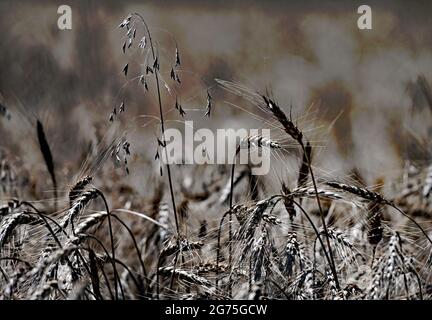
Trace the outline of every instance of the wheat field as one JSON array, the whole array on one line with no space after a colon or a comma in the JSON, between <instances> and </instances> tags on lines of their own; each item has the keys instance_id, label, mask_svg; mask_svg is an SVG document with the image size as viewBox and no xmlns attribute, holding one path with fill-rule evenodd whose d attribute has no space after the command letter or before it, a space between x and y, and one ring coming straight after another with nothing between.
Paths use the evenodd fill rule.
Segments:
<instances>
[{"instance_id":1,"label":"wheat field","mask_svg":"<svg viewBox=\"0 0 432 320\"><path fill-rule=\"evenodd\" d=\"M115 58L106 61L110 71L87 64L74 76L72 66L68 79L43 82L46 88L64 94L46 99L25 89L11 67L1 67L0 97L0 297L4 300L76 300L170 299L307 300L428 300L432 298L432 167L430 152L432 97L428 76L432 60L427 49L418 61L418 68L388 72L373 88L365 85L386 62L371 60L346 78L342 66L340 81L333 81L324 59L322 70L305 75L308 60L290 58L261 79L258 71L253 77L237 56L232 68L241 70L237 76L224 71L224 53L205 76L198 73L206 67L192 67L208 63L204 49L216 53L222 48L213 49L201 36L191 37L201 44L189 46L190 40L169 29L170 23L155 22L159 7L130 11L116 21L96 5L91 5L81 31L106 21ZM270 153L270 172L264 175L253 175L253 163L215 164L166 164L162 159L167 149L165 134L168 128L179 127L192 120L199 128L257 128L270 130L272 137L248 136L241 141L248 149ZM305 99L304 92L293 99L288 97L311 78L326 83ZM93 45L83 44L78 60L94 61L99 43L95 40ZM356 87L363 93L364 111L353 107L354 93L346 93ZM389 105L379 116L368 115L367 103ZM319 22L313 32L309 24L303 26L319 49ZM56 105L58 100L59 111L50 113L44 108L33 108L29 104ZM66 111L67 105L73 100L69 95L83 94L75 109ZM396 78L406 85L402 90L390 80ZM284 65L292 75L282 82ZM4 37L1 51L14 42ZM34 69L19 76L39 77ZM49 63L39 61L45 68L60 72ZM20 32L22 24L11 26L11 32ZM16 56L11 54L8 58L0 58L2 64ZM241 54L247 56L253 48L247 47ZM69 45L57 44L60 51Z\"/></svg>"}]
</instances>

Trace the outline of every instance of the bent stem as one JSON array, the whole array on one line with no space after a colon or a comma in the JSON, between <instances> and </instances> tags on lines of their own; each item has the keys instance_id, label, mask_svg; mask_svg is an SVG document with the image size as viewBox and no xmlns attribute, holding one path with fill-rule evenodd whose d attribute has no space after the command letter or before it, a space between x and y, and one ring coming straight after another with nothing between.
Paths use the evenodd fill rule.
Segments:
<instances>
[{"instance_id":1,"label":"bent stem","mask_svg":"<svg viewBox=\"0 0 432 320\"><path fill-rule=\"evenodd\" d=\"M237 156L240 151L240 144L236 149L236 151L231 169L230 193L229 208L229 267L230 269L228 285L229 296L231 299L232 295L232 286L231 282L232 268L232 220L233 198L234 180L235 167L235 164Z\"/></svg>"},{"instance_id":2,"label":"bent stem","mask_svg":"<svg viewBox=\"0 0 432 320\"><path fill-rule=\"evenodd\" d=\"M300 209L307 219L312 227L316 235L316 236L322 247L326 258L330 266L332 265L331 262L329 254L328 254L323 242L322 242L319 231L318 230L310 217L301 205L294 200L293 199L293 203ZM330 251L332 250L330 249L329 249Z\"/></svg>"},{"instance_id":3,"label":"bent stem","mask_svg":"<svg viewBox=\"0 0 432 320\"><path fill-rule=\"evenodd\" d=\"M113 214L112 216L126 229L130 236L130 237L132 240L135 248L136 254L140 263L143 274L144 280L145 278L146 290L148 287L148 281L146 269L142 258L142 254L139 248L136 240L131 229L126 225L126 223L117 216Z\"/></svg>"},{"instance_id":4,"label":"bent stem","mask_svg":"<svg viewBox=\"0 0 432 320\"><path fill-rule=\"evenodd\" d=\"M218 291L219 275L219 267L220 255L221 239L221 235L222 225L225 218L231 211L231 210L224 213L221 219L219 228L218 233L218 239L216 253L216 281L215 286L216 292Z\"/></svg>"},{"instance_id":5,"label":"bent stem","mask_svg":"<svg viewBox=\"0 0 432 320\"><path fill-rule=\"evenodd\" d=\"M230 205L229 214L229 267L230 269L228 285L230 287L228 288L229 292L229 296L231 299L232 293L231 277L232 271L232 241L232 218L233 198L234 179L235 165L235 160L232 166L231 175L230 196L229 207Z\"/></svg>"},{"instance_id":6,"label":"bent stem","mask_svg":"<svg viewBox=\"0 0 432 320\"><path fill-rule=\"evenodd\" d=\"M399 208L398 208L396 204L389 202L386 203L389 205L400 213L407 218L417 226L419 230L423 233L427 240L432 244L432 240L431 239L427 233L415 219L411 217L402 210Z\"/></svg>"},{"instance_id":7,"label":"bent stem","mask_svg":"<svg viewBox=\"0 0 432 320\"><path fill-rule=\"evenodd\" d=\"M116 260L111 257L110 256L108 251L100 239L97 238L97 237L90 234L82 234L89 238L97 242L98 244L103 250L110 261L113 267L114 278L115 284L115 292L118 292L117 285L119 285L121 294L124 301L126 299L125 298L123 286L116 267ZM116 294L116 300L118 300L118 296Z\"/></svg>"},{"instance_id":8,"label":"bent stem","mask_svg":"<svg viewBox=\"0 0 432 320\"><path fill-rule=\"evenodd\" d=\"M306 157L308 166L312 181L316 198L320 213L321 220L326 237L326 242L328 247L329 253L329 261L330 267L332 271L336 286L337 289L340 290L340 287L335 266L335 264L331 246L327 228L319 196L317 187L316 182L312 168L310 156L307 154L303 141L299 141L301 147Z\"/></svg>"},{"instance_id":9,"label":"bent stem","mask_svg":"<svg viewBox=\"0 0 432 320\"><path fill-rule=\"evenodd\" d=\"M180 235L178 219L175 199L172 180L171 172L169 163L167 161L166 165L167 169L168 180L172 204L174 215L177 234L177 240L178 246L180 249ZM157 68L155 68L154 72L157 90L158 101L159 107L159 114L161 122L161 131L163 143L165 144L165 125L162 107L159 78ZM155 52L153 43L150 31L148 26L143 16L138 13L133 13L133 15L137 16L142 22L145 27L148 36L152 54L153 60L157 59ZM164 145L163 147L165 154L165 158L168 159L168 153ZM174 265L173 270L173 274L175 274L176 263ZM173 281L171 281L171 286L173 285Z\"/></svg>"},{"instance_id":10,"label":"bent stem","mask_svg":"<svg viewBox=\"0 0 432 320\"><path fill-rule=\"evenodd\" d=\"M160 253L157 261L156 274L156 299L159 300L160 300L160 290L159 279L160 275L159 274L159 270L162 259L162 257Z\"/></svg>"},{"instance_id":11,"label":"bent stem","mask_svg":"<svg viewBox=\"0 0 432 320\"><path fill-rule=\"evenodd\" d=\"M162 107L159 78L157 70L154 70L154 72L156 83L158 100L159 108L159 114L161 122L161 130L163 142L165 142L165 125ZM173 188L171 172L169 163L166 163L168 179L172 203L174 214L177 233L179 236L179 227L177 214L176 210L175 199ZM150 43L153 60L155 60L156 56L150 31L146 22L142 15L138 13L133 13L133 15L137 16L142 22L145 27L147 33L149 38L149 43ZM168 159L167 149L164 147L164 151L167 159Z\"/></svg>"},{"instance_id":12,"label":"bent stem","mask_svg":"<svg viewBox=\"0 0 432 320\"><path fill-rule=\"evenodd\" d=\"M61 251L62 248L63 250L63 246L48 222L47 219L54 223L56 225L65 233L67 238L69 238L68 236L60 225L53 219L45 215L44 213L40 211L34 206L31 203L24 201L23 204L28 206L34 210L36 212L29 212L29 214L35 214L41 218L47 229L52 236ZM67 263L71 268L73 272L73 276L75 277L79 273L73 265L68 257L65 258L65 259ZM89 271L87 264L86 264L84 259L79 251L77 251L78 255L81 259L87 271Z\"/></svg>"},{"instance_id":13,"label":"bent stem","mask_svg":"<svg viewBox=\"0 0 432 320\"><path fill-rule=\"evenodd\" d=\"M115 254L115 249L113 233L112 229L111 214L106 198L100 190L96 189L97 192L103 201L106 208L108 221L110 238L111 246L112 257L112 261L116 261ZM116 299L118 299L117 278L118 275L115 262L113 262L114 274L115 280L114 278L115 288L114 286L115 291L115 295Z\"/></svg>"},{"instance_id":14,"label":"bent stem","mask_svg":"<svg viewBox=\"0 0 432 320\"><path fill-rule=\"evenodd\" d=\"M179 249L180 247L180 235L178 219L175 199L172 180L171 172L169 163L167 161L166 165L167 169L168 180L172 204L174 215L177 234L177 239ZM159 78L158 74L158 70L155 68L154 72L157 90L158 101L159 107L159 114L161 122L161 131L163 143L165 143L165 125L162 107ZM144 25L149 38L149 43L150 43L153 60L156 60L157 56L156 56L151 35L149 28L143 16L138 13L133 13L140 19ZM168 159L168 154L164 145L163 147L165 154L165 158ZM175 274L176 265L174 265L173 274ZM171 287L173 283L171 280Z\"/></svg>"}]
</instances>

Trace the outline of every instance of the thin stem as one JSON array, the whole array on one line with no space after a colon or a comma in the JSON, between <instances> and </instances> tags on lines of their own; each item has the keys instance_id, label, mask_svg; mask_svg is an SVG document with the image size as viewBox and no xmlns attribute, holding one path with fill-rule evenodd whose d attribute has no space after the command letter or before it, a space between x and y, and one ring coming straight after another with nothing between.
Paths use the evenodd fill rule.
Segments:
<instances>
[{"instance_id":1,"label":"thin stem","mask_svg":"<svg viewBox=\"0 0 432 320\"><path fill-rule=\"evenodd\" d=\"M176 253L173 266L173 271L174 271L175 271L177 265L179 254L182 248L179 248L180 251L178 251ZM171 275L170 284L170 290L172 290L174 283L174 279L175 273L173 272L172 277Z\"/></svg>"},{"instance_id":2,"label":"thin stem","mask_svg":"<svg viewBox=\"0 0 432 320\"><path fill-rule=\"evenodd\" d=\"M106 208L108 221L109 227L110 240L111 244L112 257L112 261L116 261L115 254L115 250L114 239L112 229L111 215L107 201L105 197L101 191L97 189L96 190L97 192L102 199L104 203ZM115 295L116 299L118 299L117 280L118 272L117 274L116 266L115 262L113 262L114 274L115 280L114 278L115 288L114 286L115 291Z\"/></svg>"},{"instance_id":3,"label":"thin stem","mask_svg":"<svg viewBox=\"0 0 432 320\"><path fill-rule=\"evenodd\" d=\"M407 218L417 226L422 232L428 241L432 244L432 241L426 232L416 220L411 217L403 211L400 209L393 203L388 202L389 205L393 208L399 212Z\"/></svg>"},{"instance_id":4,"label":"thin stem","mask_svg":"<svg viewBox=\"0 0 432 320\"><path fill-rule=\"evenodd\" d=\"M133 275L132 271L128 268L126 264L121 261L122 260L115 259L114 261L122 266L128 273L135 285L138 291L141 294L140 299L145 297L145 293L139 283L135 276Z\"/></svg>"},{"instance_id":5,"label":"thin stem","mask_svg":"<svg viewBox=\"0 0 432 320\"><path fill-rule=\"evenodd\" d=\"M9 278L7 274L1 266L0 267L0 273L2 274L6 281L9 281Z\"/></svg>"},{"instance_id":6,"label":"thin stem","mask_svg":"<svg viewBox=\"0 0 432 320\"><path fill-rule=\"evenodd\" d=\"M104 251L106 255L111 262L113 266L114 277L115 285L115 291L117 291L117 281L119 284L120 290L122 294L123 300L125 300L123 287L118 274L117 269L115 266L115 260L111 257L110 256L108 251L101 241L96 237L90 234L84 234L85 236L90 238L97 242L101 247ZM115 299L118 300L118 295L117 296L116 294Z\"/></svg>"},{"instance_id":7,"label":"thin stem","mask_svg":"<svg viewBox=\"0 0 432 320\"><path fill-rule=\"evenodd\" d=\"M229 207L230 205L229 214L229 269L230 267L229 279L228 283L229 287L229 296L231 299L232 295L231 275L232 273L232 236L233 238L232 231L232 219L233 199L234 179L235 166L235 162L236 156L234 159L234 163L232 164L231 177L230 194Z\"/></svg>"},{"instance_id":8,"label":"thin stem","mask_svg":"<svg viewBox=\"0 0 432 320\"><path fill-rule=\"evenodd\" d=\"M413 269L411 271L414 275L415 276L418 283L419 289L420 300L423 300L423 295L421 285L421 281L419 276L417 272Z\"/></svg>"},{"instance_id":9,"label":"thin stem","mask_svg":"<svg viewBox=\"0 0 432 320\"><path fill-rule=\"evenodd\" d=\"M218 233L218 240L216 252L216 282L215 284L216 292L218 291L219 273L219 267L220 255L221 239L221 235L222 225L225 218L230 212L231 211L228 211L224 213L221 219L219 228Z\"/></svg>"},{"instance_id":10,"label":"thin stem","mask_svg":"<svg viewBox=\"0 0 432 320\"><path fill-rule=\"evenodd\" d=\"M22 203L32 208L36 212L27 212L30 214L35 214L39 217L41 218L47 229L54 239L59 248L59 249L63 249L62 245L55 233L51 227L47 220L48 219L61 228L57 222L53 219L47 216L41 212L35 207L32 204L25 202ZM73 265L70 260L68 256L65 259L68 265L69 265L73 272L74 278L75 276L76 278L79 273ZM88 271L87 266L84 262L84 265ZM78 253L80 255L79 250Z\"/></svg>"},{"instance_id":11,"label":"thin stem","mask_svg":"<svg viewBox=\"0 0 432 320\"><path fill-rule=\"evenodd\" d=\"M154 70L154 72L156 83L158 99L159 109L161 123L162 139L165 144L165 125L162 107L161 95L160 90L159 78L157 70ZM177 214L176 210L175 199L173 188L171 173L169 163L166 163L168 179L172 203L174 214L177 233L179 236L179 226ZM152 53L153 60L157 59L155 53L151 35L147 24L143 16L138 13L134 13L143 23L146 29L148 35ZM167 149L164 147L164 151L167 159L168 159Z\"/></svg>"},{"instance_id":12,"label":"thin stem","mask_svg":"<svg viewBox=\"0 0 432 320\"><path fill-rule=\"evenodd\" d=\"M157 265L156 272L156 294L157 300L160 300L160 293L159 276L159 270L162 258L161 254L159 254Z\"/></svg>"},{"instance_id":13,"label":"thin stem","mask_svg":"<svg viewBox=\"0 0 432 320\"><path fill-rule=\"evenodd\" d=\"M312 220L307 213L300 204L293 200L293 203L298 206L304 215L305 215L313 229L317 237L317 238L320 243L322 247L326 258L329 264L330 265L331 265L331 261L326 249L325 248L324 244L321 239L320 234L318 230L314 224Z\"/></svg>"},{"instance_id":14,"label":"thin stem","mask_svg":"<svg viewBox=\"0 0 432 320\"><path fill-rule=\"evenodd\" d=\"M112 216L119 222L123 225L123 226L128 232L132 240L133 241L137 256L139 260L143 274L146 284L146 288L148 288L147 278L147 274L142 257L141 251L140 251L134 235L133 234L131 229L117 216L113 214Z\"/></svg>"},{"instance_id":15,"label":"thin stem","mask_svg":"<svg viewBox=\"0 0 432 320\"><path fill-rule=\"evenodd\" d=\"M177 214L176 204L173 187L171 172L169 162L168 164L168 160L166 164L170 193L174 215L177 234L177 240L179 249L180 247L180 232L178 219ZM165 125L162 107L162 103L160 90L160 86L158 72L157 68L155 68L154 72L156 83L158 100L159 108L159 114L161 122L161 130L163 143L165 144ZM133 13L140 19L144 25L149 38L149 41L151 49L153 60L157 59L155 52L153 43L150 31L148 26L143 16L138 13ZM168 153L164 145L163 147L165 154L165 158L168 159ZM175 266L174 264L173 274L175 274Z\"/></svg>"},{"instance_id":16,"label":"thin stem","mask_svg":"<svg viewBox=\"0 0 432 320\"><path fill-rule=\"evenodd\" d=\"M326 237L327 246L328 246L330 260L329 261L337 289L340 290L340 287L335 266L334 258L333 255L330 243L330 240L323 212L317 187L316 182L312 168L310 156L307 153L303 142L301 141L300 140L300 144L304 154L305 154L309 168L310 173L315 193L316 198L320 213L321 220Z\"/></svg>"}]
</instances>

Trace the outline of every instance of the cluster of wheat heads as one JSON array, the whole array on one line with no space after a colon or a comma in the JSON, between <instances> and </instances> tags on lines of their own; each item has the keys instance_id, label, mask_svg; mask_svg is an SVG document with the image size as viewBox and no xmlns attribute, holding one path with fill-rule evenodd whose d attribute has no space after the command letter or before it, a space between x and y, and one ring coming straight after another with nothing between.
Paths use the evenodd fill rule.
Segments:
<instances>
[{"instance_id":1,"label":"cluster of wheat heads","mask_svg":"<svg viewBox=\"0 0 432 320\"><path fill-rule=\"evenodd\" d=\"M54 201L39 199L26 180L26 173L2 150L0 154L0 179L2 195L0 214L0 298L5 299L286 299L428 299L432 297L430 264L432 243L430 229L432 177L430 168L407 168L402 182L395 182L394 194L384 198L378 187L369 189L361 185L359 179L327 178L313 164L314 147L302 130L270 95L259 93L232 82L217 80L220 86L252 103L258 109L254 115L262 114L263 123L279 133L278 139L265 139L257 136L245 138L249 148L268 148L276 161L282 161L287 145L295 153L296 169L290 169L290 178L279 179L277 189L272 190L270 178L253 176L250 165L238 164L231 165L169 166L160 162L160 154L165 152L165 109L161 90L166 90L175 97L174 109L182 119L189 110L182 108L179 97L182 70L179 50L176 43L172 63L162 64L158 48L143 17L135 13L127 16L120 26L125 33L122 51L138 49L145 60L137 76L132 76L133 64L128 62L123 69L127 84L139 83L144 92L153 90L160 113L157 119L157 152L152 161L159 166L160 177L142 176L144 195L117 177L102 170L105 160L111 157L117 166L122 165L127 175L131 144L122 136L98 151L92 164L87 164L65 195L60 192L55 172L62 164L56 163L42 124L37 120L35 130L44 163L54 191ZM111 124L123 114L128 112L123 99L108 117ZM213 98L207 89L204 117L212 117ZM10 114L1 104L2 115Z\"/></svg>"}]
</instances>

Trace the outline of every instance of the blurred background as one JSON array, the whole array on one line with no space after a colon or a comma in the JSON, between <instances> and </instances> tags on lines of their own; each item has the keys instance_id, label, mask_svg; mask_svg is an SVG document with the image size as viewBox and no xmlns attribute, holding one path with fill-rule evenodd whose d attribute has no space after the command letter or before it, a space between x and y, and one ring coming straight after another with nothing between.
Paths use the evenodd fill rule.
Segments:
<instances>
[{"instance_id":1,"label":"blurred background","mask_svg":"<svg viewBox=\"0 0 432 320\"><path fill-rule=\"evenodd\" d=\"M27 164L37 153L37 145L28 141L36 141L30 125L37 116L43 122L55 155L72 163L80 161L88 143L115 125L131 132L132 151L146 153L152 158L156 149L154 128L139 129L145 122L138 115L156 115L158 111L153 84L147 94L133 81L127 82L121 69L129 62L129 79L140 74L143 62L139 50L122 51L125 31L117 27L130 12L138 12L145 17L153 33L161 59L161 72L168 82L175 55L176 41L181 57L181 85L175 93L163 90L164 108L171 109L177 96L190 119L203 119L208 88L213 98L212 118L202 120L201 126L212 128L254 126L251 117L226 103L230 100L255 113L259 111L244 100L233 97L216 85L215 78L238 82L254 90L269 90L286 112L292 107L292 115L316 147L315 161L323 170L337 174L358 170L370 185L378 177L397 177L408 159L424 162L429 160L428 138L431 125L432 98L429 88L432 78L432 26L430 1L308 1L151 1L17 1L1 0L0 5L0 80L1 102L10 109L12 120L0 122L1 145L24 157ZM357 7L366 3L372 7L373 30L357 29ZM72 30L59 31L57 8L64 3L72 7ZM109 113L124 100L127 108L117 124L108 122ZM174 111L167 115L169 119L182 119Z\"/></svg>"}]
</instances>

